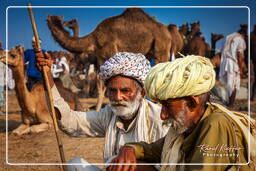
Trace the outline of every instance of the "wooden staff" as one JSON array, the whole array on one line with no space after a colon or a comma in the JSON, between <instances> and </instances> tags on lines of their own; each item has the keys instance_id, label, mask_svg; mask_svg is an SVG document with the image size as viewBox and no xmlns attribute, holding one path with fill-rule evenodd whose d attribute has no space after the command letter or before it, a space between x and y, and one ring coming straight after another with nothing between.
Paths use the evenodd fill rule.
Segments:
<instances>
[{"instance_id":1,"label":"wooden staff","mask_svg":"<svg viewBox=\"0 0 256 171\"><path fill-rule=\"evenodd\" d=\"M52 117L54 130L56 137L59 151L62 163L66 163L63 147L63 145L59 134L58 133L58 127L55 110L54 108L53 99L51 91L51 89L48 78L46 69L45 67L47 66L43 66L43 73L44 83L46 87L48 98L48 99L50 106L50 112ZM31 3L28 3L28 6L30 18L35 39L36 47L37 50L41 50L39 37L38 34L36 26ZM63 170L66 171L67 171L67 169L65 165L62 165Z\"/></svg>"}]
</instances>

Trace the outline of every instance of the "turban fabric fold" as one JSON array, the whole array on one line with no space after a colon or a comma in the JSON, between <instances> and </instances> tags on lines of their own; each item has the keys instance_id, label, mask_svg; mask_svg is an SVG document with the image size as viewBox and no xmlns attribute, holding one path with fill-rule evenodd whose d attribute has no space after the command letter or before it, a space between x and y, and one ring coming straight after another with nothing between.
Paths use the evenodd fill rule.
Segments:
<instances>
[{"instance_id":1,"label":"turban fabric fold","mask_svg":"<svg viewBox=\"0 0 256 171\"><path fill-rule=\"evenodd\" d=\"M147 60L145 56L139 53L122 52L118 52L113 56L107 60L106 60L104 64L100 66L100 75L103 80L106 81L112 77L114 76L121 75L133 78L135 79L143 85L144 85L144 81L150 69L150 64L148 60Z\"/></svg>"},{"instance_id":2,"label":"turban fabric fold","mask_svg":"<svg viewBox=\"0 0 256 171\"><path fill-rule=\"evenodd\" d=\"M148 96L153 99L158 101L163 100L172 99L182 97L202 94L211 90L215 84L215 72L212 64L209 59L199 56L190 55L182 58L179 58L171 62L160 63L153 67L150 71L145 81L145 85L146 91Z\"/></svg>"}]
</instances>

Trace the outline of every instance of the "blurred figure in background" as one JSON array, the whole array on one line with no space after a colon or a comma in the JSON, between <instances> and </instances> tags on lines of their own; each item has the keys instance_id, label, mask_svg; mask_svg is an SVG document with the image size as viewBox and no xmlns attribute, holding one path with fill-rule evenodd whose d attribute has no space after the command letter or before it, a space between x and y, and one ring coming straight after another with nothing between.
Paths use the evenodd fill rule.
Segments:
<instances>
[{"instance_id":1,"label":"blurred figure in background","mask_svg":"<svg viewBox=\"0 0 256 171\"><path fill-rule=\"evenodd\" d=\"M226 89L228 94L228 99L229 97L227 104L228 106L232 106L235 100L237 92L239 91L240 87L240 78L244 77L243 69L244 61L244 51L246 48L246 44L244 39L247 34L248 33L244 30L240 29L239 31L231 34L226 37L225 43L222 51L220 68L219 75L219 79L220 83L224 85Z\"/></svg>"}]
</instances>

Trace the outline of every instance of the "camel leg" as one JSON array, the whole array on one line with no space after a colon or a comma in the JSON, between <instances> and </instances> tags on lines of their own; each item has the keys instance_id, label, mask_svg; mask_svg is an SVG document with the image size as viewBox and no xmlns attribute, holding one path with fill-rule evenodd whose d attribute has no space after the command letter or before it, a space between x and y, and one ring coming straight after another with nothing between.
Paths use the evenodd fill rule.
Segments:
<instances>
[{"instance_id":1,"label":"camel leg","mask_svg":"<svg viewBox=\"0 0 256 171\"><path fill-rule=\"evenodd\" d=\"M31 133L37 133L45 131L49 129L50 125L47 123L42 123L40 124L31 126L30 131L31 129Z\"/></svg>"},{"instance_id":2,"label":"camel leg","mask_svg":"<svg viewBox=\"0 0 256 171\"><path fill-rule=\"evenodd\" d=\"M26 134L30 132L30 126L25 124L21 124L19 127L12 131L13 134L16 135L20 136L21 135Z\"/></svg>"},{"instance_id":3,"label":"camel leg","mask_svg":"<svg viewBox=\"0 0 256 171\"><path fill-rule=\"evenodd\" d=\"M100 110L102 106L105 93L105 91L106 89L102 80L98 78L97 81L98 98L96 107L96 111L99 111Z\"/></svg>"}]
</instances>

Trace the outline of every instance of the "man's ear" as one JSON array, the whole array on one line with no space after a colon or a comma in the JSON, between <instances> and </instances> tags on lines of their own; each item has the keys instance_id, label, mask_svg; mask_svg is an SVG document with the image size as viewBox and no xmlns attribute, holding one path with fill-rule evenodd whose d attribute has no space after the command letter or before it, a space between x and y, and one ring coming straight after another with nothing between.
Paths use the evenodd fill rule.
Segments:
<instances>
[{"instance_id":1,"label":"man's ear","mask_svg":"<svg viewBox=\"0 0 256 171\"><path fill-rule=\"evenodd\" d=\"M142 88L141 93L142 97L144 97L146 93L145 94L145 90L146 89Z\"/></svg>"}]
</instances>

